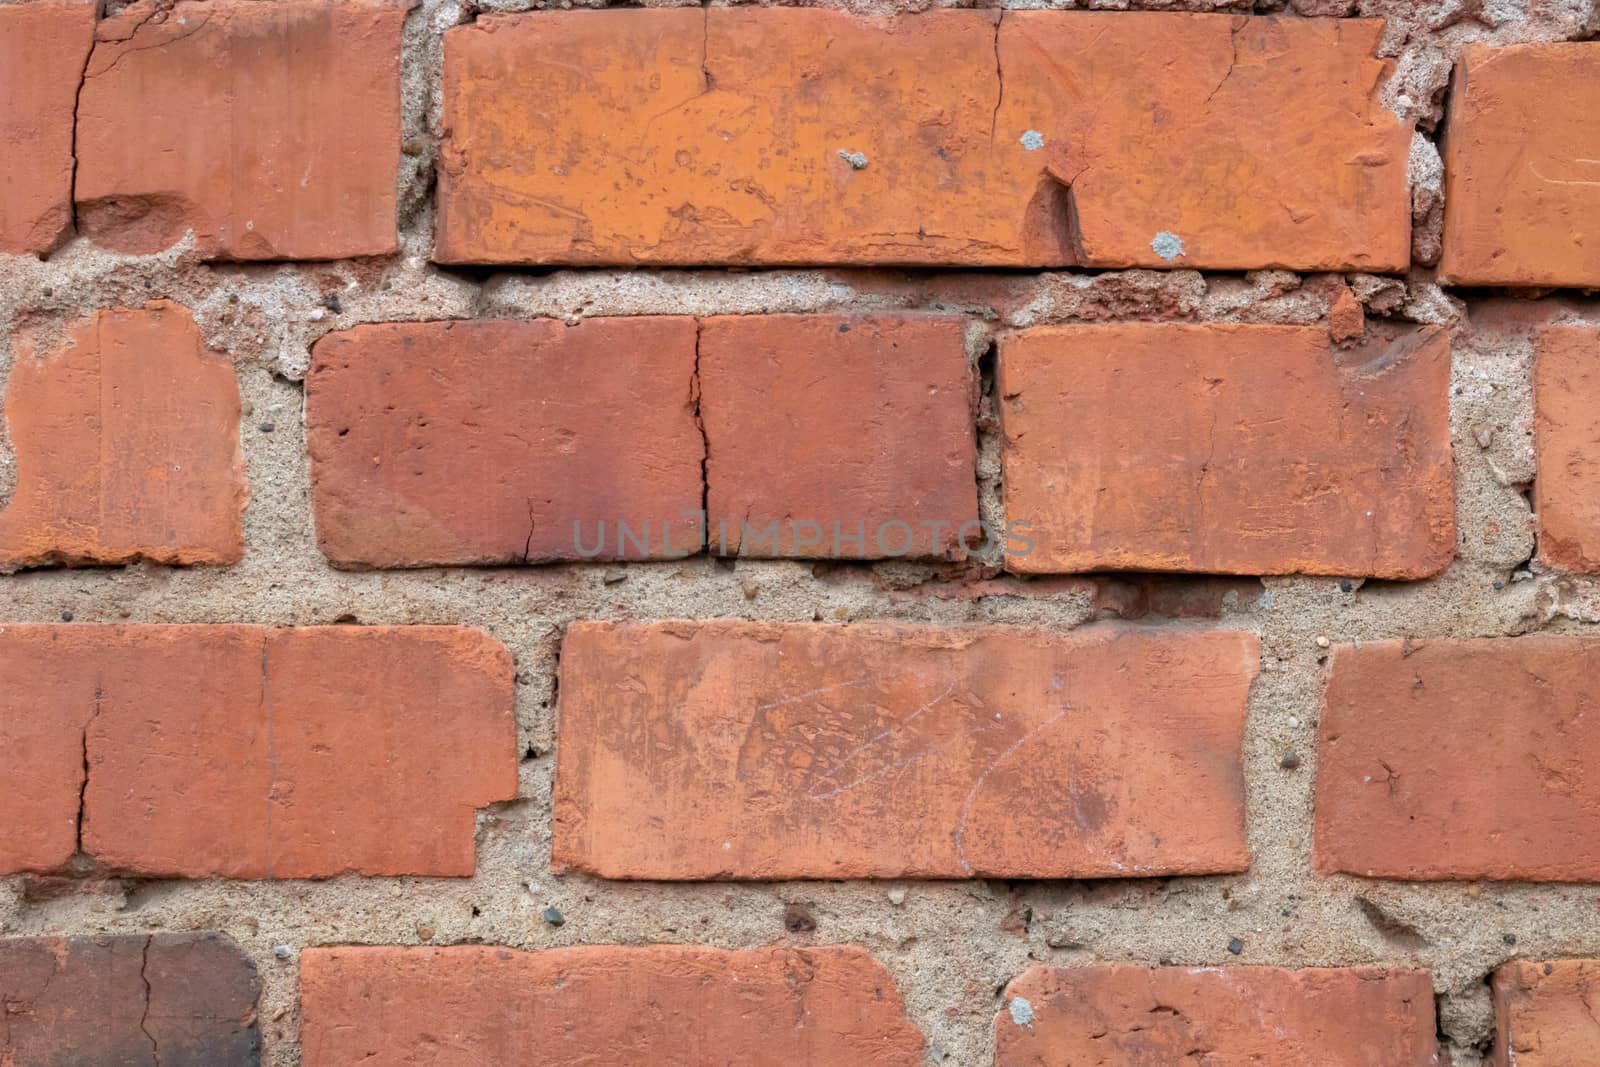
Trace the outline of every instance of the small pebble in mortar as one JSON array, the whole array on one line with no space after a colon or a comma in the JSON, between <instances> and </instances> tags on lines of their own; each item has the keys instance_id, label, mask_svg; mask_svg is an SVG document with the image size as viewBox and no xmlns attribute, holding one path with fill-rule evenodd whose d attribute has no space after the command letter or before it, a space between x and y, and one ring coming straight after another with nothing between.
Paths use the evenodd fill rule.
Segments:
<instances>
[{"instance_id":1,"label":"small pebble in mortar","mask_svg":"<svg viewBox=\"0 0 1600 1067\"><path fill-rule=\"evenodd\" d=\"M561 927L566 921L563 914L559 909L552 905L547 907L544 911L543 918L546 923L554 927Z\"/></svg>"},{"instance_id":2,"label":"small pebble in mortar","mask_svg":"<svg viewBox=\"0 0 1600 1067\"><path fill-rule=\"evenodd\" d=\"M1151 243L1152 250L1166 261L1170 262L1185 254L1183 243L1177 235L1169 231L1161 231L1156 234Z\"/></svg>"},{"instance_id":3,"label":"small pebble in mortar","mask_svg":"<svg viewBox=\"0 0 1600 1067\"><path fill-rule=\"evenodd\" d=\"M278 960L287 960L293 957L293 951L290 945L281 944L274 947L273 954Z\"/></svg>"},{"instance_id":4,"label":"small pebble in mortar","mask_svg":"<svg viewBox=\"0 0 1600 1067\"><path fill-rule=\"evenodd\" d=\"M1034 1018L1034 1013L1030 1002L1023 998L1018 997L1011 999L1009 1006L1010 1015L1014 1023L1019 1026L1031 1026Z\"/></svg>"},{"instance_id":5,"label":"small pebble in mortar","mask_svg":"<svg viewBox=\"0 0 1600 1067\"><path fill-rule=\"evenodd\" d=\"M1045 142L1042 134L1038 131L1029 129L1020 137L1020 142L1026 151L1034 151L1043 147Z\"/></svg>"},{"instance_id":6,"label":"small pebble in mortar","mask_svg":"<svg viewBox=\"0 0 1600 1067\"><path fill-rule=\"evenodd\" d=\"M868 158L864 153L857 151L848 151L840 148L838 155L847 162L852 169L857 170L865 169L868 165Z\"/></svg>"}]
</instances>

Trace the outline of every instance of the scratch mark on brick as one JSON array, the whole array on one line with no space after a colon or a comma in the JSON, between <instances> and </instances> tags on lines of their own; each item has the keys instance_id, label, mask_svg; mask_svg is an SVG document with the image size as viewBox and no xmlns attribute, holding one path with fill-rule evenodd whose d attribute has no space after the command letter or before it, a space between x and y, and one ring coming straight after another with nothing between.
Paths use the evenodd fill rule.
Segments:
<instances>
[{"instance_id":1,"label":"scratch mark on brick","mask_svg":"<svg viewBox=\"0 0 1600 1067\"><path fill-rule=\"evenodd\" d=\"M997 755L984 769L976 779L963 804L954 835L954 841L958 862L966 875L971 876L974 872L967 858L965 847L965 838L971 810L986 781L999 766L1024 746L1061 719L1073 706L1067 703L1048 719L1029 730Z\"/></svg>"}]
</instances>

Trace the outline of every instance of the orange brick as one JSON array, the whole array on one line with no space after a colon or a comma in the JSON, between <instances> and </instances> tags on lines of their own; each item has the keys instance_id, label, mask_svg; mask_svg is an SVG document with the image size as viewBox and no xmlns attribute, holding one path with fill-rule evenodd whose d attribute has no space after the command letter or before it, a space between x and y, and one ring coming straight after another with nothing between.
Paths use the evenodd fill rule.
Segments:
<instances>
[{"instance_id":1,"label":"orange brick","mask_svg":"<svg viewBox=\"0 0 1600 1067\"><path fill-rule=\"evenodd\" d=\"M1591 814L1600 803L1600 784L1585 770L1600 759L1600 721L1588 712L1600 661L1600 641L1584 637L1531 636L1501 639L1382 642L1335 648L1321 719L1315 809L1315 855L1320 870L1410 880L1489 879L1590 882L1600 880L1600 837Z\"/></svg>"},{"instance_id":2,"label":"orange brick","mask_svg":"<svg viewBox=\"0 0 1600 1067\"><path fill-rule=\"evenodd\" d=\"M650 879L918 877L1060 878L1215 873L1246 869L1240 748L1246 695L1258 666L1257 638L1248 634L1097 629L1066 635L998 628L950 629L881 625L718 623L572 624L561 653L559 766L554 799L552 865L617 878Z\"/></svg>"},{"instance_id":3,"label":"orange brick","mask_svg":"<svg viewBox=\"0 0 1600 1067\"><path fill-rule=\"evenodd\" d=\"M1466 285L1600 287L1600 41L1576 43L1535 43L1500 47L1466 44L1457 59L1445 137L1445 216L1440 279Z\"/></svg>"},{"instance_id":4,"label":"orange brick","mask_svg":"<svg viewBox=\"0 0 1600 1067\"><path fill-rule=\"evenodd\" d=\"M1351 351L1333 351L1325 327L1129 323L1037 328L1001 340L997 378L1004 435L1003 474L1007 521L1031 524L1032 549L1013 546L1007 568L1025 573L1125 570L1267 574L1298 573L1419 579L1443 571L1455 554L1454 495L1448 414L1449 338L1429 328Z\"/></svg>"},{"instance_id":5,"label":"orange brick","mask_svg":"<svg viewBox=\"0 0 1600 1067\"><path fill-rule=\"evenodd\" d=\"M1551 569L1600 574L1600 329L1578 327L1545 327L1538 332L1534 377L1536 476L1534 484L1540 562Z\"/></svg>"},{"instance_id":6,"label":"orange brick","mask_svg":"<svg viewBox=\"0 0 1600 1067\"><path fill-rule=\"evenodd\" d=\"M335 564L381 567L505 563L584 558L661 558L695 553L701 549L703 439L695 420L695 321L688 317L589 319L574 327L554 320L368 325L330 335L317 342L306 381L308 438L318 543Z\"/></svg>"},{"instance_id":7,"label":"orange brick","mask_svg":"<svg viewBox=\"0 0 1600 1067\"><path fill-rule=\"evenodd\" d=\"M654 1067L659 1064L738 1064L742 1067L918 1067L923 1061L923 1038L904 1016L901 999L889 974L863 950L851 947L730 951L712 948L595 946L528 952L481 946L446 948L316 948L301 955L304 1067L340 1067L376 1056L379 1062L401 1062L426 1046L439 1065L493 1064L497 1067Z\"/></svg>"},{"instance_id":8,"label":"orange brick","mask_svg":"<svg viewBox=\"0 0 1600 1067\"><path fill-rule=\"evenodd\" d=\"M959 320L892 316L778 316L711 317L701 323L698 366L707 449L708 531L713 549L736 555L866 557L963 555L963 534L978 539L974 426L975 375L965 351L963 324Z\"/></svg>"},{"instance_id":9,"label":"orange brick","mask_svg":"<svg viewBox=\"0 0 1600 1067\"><path fill-rule=\"evenodd\" d=\"M1570 959L1545 962L1512 960L1495 971L1492 981L1496 1018L1494 1048L1489 1062L1494 1067L1573 1067L1600 1062L1600 1025L1591 1006L1600 995L1600 960Z\"/></svg>"},{"instance_id":10,"label":"orange brick","mask_svg":"<svg viewBox=\"0 0 1600 1067\"><path fill-rule=\"evenodd\" d=\"M266 4L240 0L181 0L168 10L150 0L140 0L101 23L78 106L76 195L80 230L98 244L123 252L150 252L173 245L192 229L198 249L208 258L241 260L328 259L389 253L397 249L396 193L400 142L399 45L408 0L295 0Z\"/></svg>"},{"instance_id":11,"label":"orange brick","mask_svg":"<svg viewBox=\"0 0 1600 1067\"><path fill-rule=\"evenodd\" d=\"M471 875L474 865L475 808L515 796L517 759L510 657L498 643L474 631L443 627L277 629L220 626L10 626L0 632L0 664L16 683L0 689L4 830L0 838L0 873L57 868L70 857L79 831L82 851L119 871L174 877L309 878L352 872L375 875ZM77 825L78 789L83 789L81 832Z\"/></svg>"},{"instance_id":12,"label":"orange brick","mask_svg":"<svg viewBox=\"0 0 1600 1067\"><path fill-rule=\"evenodd\" d=\"M996 1022L995 1067L1041 1067L1071 1064L1175 1064L1192 1059L1221 1064L1314 1064L1323 1067L1434 1067L1438 1062L1432 983L1425 971L1369 968L1315 968L1292 970L1269 967L1147 968L1128 964L1067 969L1035 967L1011 983Z\"/></svg>"},{"instance_id":13,"label":"orange brick","mask_svg":"<svg viewBox=\"0 0 1600 1067\"><path fill-rule=\"evenodd\" d=\"M96 3L91 0L37 0L28 4L0 5L0 142L5 149L4 175L0 182L0 254L49 253L70 235L72 226L73 137L74 109L79 81L94 38Z\"/></svg>"},{"instance_id":14,"label":"orange brick","mask_svg":"<svg viewBox=\"0 0 1600 1067\"><path fill-rule=\"evenodd\" d=\"M4 407L6 424L16 456L17 486L9 505L0 511L0 569L57 563L126 563L140 558L168 564L233 563L243 555L242 518L246 495L239 441L240 399L231 361L206 349L187 309L157 300L142 310L117 309L98 312L55 350L42 353L24 339L11 369Z\"/></svg>"},{"instance_id":15,"label":"orange brick","mask_svg":"<svg viewBox=\"0 0 1600 1067\"><path fill-rule=\"evenodd\" d=\"M0 939L0 1003L5 1005L4 1025L0 1027L0 1063L16 1067L59 1065L210 1067L253 1067L260 1062L260 1039L256 1019L260 983L253 965L229 938L216 933L159 933L151 935Z\"/></svg>"},{"instance_id":16,"label":"orange brick","mask_svg":"<svg viewBox=\"0 0 1600 1067\"><path fill-rule=\"evenodd\" d=\"M876 19L827 10L716 8L535 13L484 17L447 33L437 256L447 263L698 264L886 264L996 266L1119 266L1400 270L1409 262L1408 127L1374 98L1387 66L1372 56L1383 24L1376 21L1269 19L1176 13L939 11Z\"/></svg>"}]
</instances>

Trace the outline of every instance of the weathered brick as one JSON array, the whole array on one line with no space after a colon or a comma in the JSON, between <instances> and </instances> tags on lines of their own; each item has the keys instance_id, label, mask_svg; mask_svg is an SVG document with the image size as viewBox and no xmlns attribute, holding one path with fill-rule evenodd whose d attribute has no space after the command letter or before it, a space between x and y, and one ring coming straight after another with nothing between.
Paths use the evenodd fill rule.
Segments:
<instances>
[{"instance_id":1,"label":"weathered brick","mask_svg":"<svg viewBox=\"0 0 1600 1067\"><path fill-rule=\"evenodd\" d=\"M976 384L960 320L893 316L779 316L710 317L701 323L698 366L707 452L708 535L712 549L738 555L864 557L963 555L963 541L979 537L975 474L974 407Z\"/></svg>"},{"instance_id":2,"label":"weathered brick","mask_svg":"<svg viewBox=\"0 0 1600 1067\"><path fill-rule=\"evenodd\" d=\"M485 17L447 33L437 256L449 263L1065 265L1404 270L1409 259L1408 127L1374 97L1387 66L1372 56L1383 24L1378 21L1270 19L1176 13L942 11L882 19L823 10L719 8L536 13Z\"/></svg>"},{"instance_id":3,"label":"weathered brick","mask_svg":"<svg viewBox=\"0 0 1600 1067\"><path fill-rule=\"evenodd\" d=\"M48 253L72 232L73 135L74 109L80 78L94 38L96 3L91 0L36 0L30 4L0 5L0 145L4 146L5 159L0 177L0 253Z\"/></svg>"},{"instance_id":4,"label":"weathered brick","mask_svg":"<svg viewBox=\"0 0 1600 1067\"><path fill-rule=\"evenodd\" d=\"M1573 1067L1600 1062L1600 1022L1591 1006L1600 995L1600 960L1572 959L1546 962L1512 960L1496 970L1491 980L1496 1018L1494 1047L1490 1059L1491 1067Z\"/></svg>"},{"instance_id":5,"label":"weathered brick","mask_svg":"<svg viewBox=\"0 0 1600 1067\"><path fill-rule=\"evenodd\" d=\"M1600 881L1600 841L1591 816L1600 801L1600 783L1585 770L1600 759L1600 722L1590 713L1600 669L1600 641L1587 637L1528 636L1507 639L1398 641L1335 647L1321 718L1315 811L1315 856L1319 869L1367 876L1422 880L1487 878L1535 881Z\"/></svg>"},{"instance_id":6,"label":"weathered brick","mask_svg":"<svg viewBox=\"0 0 1600 1067\"><path fill-rule=\"evenodd\" d=\"M0 767L4 773L0 873L57 868L78 848L116 870L176 877L325 878L349 871L374 875L470 875L474 868L475 808L516 795L516 758L511 659L500 644L475 631L445 627L271 629L251 626L76 626L7 626L0 634L0 664L9 683L0 689Z\"/></svg>"},{"instance_id":7,"label":"weathered brick","mask_svg":"<svg viewBox=\"0 0 1600 1067\"><path fill-rule=\"evenodd\" d=\"M998 628L956 630L906 626L667 622L654 624L575 623L567 632L560 663L560 733L553 819L553 866L618 878L1081 877L1212 873L1246 869L1240 748L1246 695L1257 668L1258 640L1248 633L1184 633L1097 629L1066 635Z\"/></svg>"},{"instance_id":8,"label":"weathered brick","mask_svg":"<svg viewBox=\"0 0 1600 1067\"><path fill-rule=\"evenodd\" d=\"M1118 570L1329 574L1403 579L1426 577L1445 569L1455 553L1454 495L1448 414L1449 338L1432 329L1410 332L1354 350L1334 350L1325 328L1257 325L1131 323L1038 328L1001 339L998 370L1007 521L1030 524L1031 546L1013 544L1006 566L1021 573Z\"/></svg>"},{"instance_id":9,"label":"weathered brick","mask_svg":"<svg viewBox=\"0 0 1600 1067\"><path fill-rule=\"evenodd\" d=\"M0 1004L4 1005L4 1025L0 1025L0 1062L11 1067L253 1067L260 1062L260 1038L255 1019L259 984L254 966L226 936L212 933L161 933L149 935L0 940Z\"/></svg>"},{"instance_id":10,"label":"weathered brick","mask_svg":"<svg viewBox=\"0 0 1600 1067\"><path fill-rule=\"evenodd\" d=\"M1600 329L1577 327L1545 327L1538 332L1534 376L1536 475L1534 485L1540 561L1549 568L1600 574Z\"/></svg>"},{"instance_id":11,"label":"weathered brick","mask_svg":"<svg viewBox=\"0 0 1600 1067\"><path fill-rule=\"evenodd\" d=\"M78 104L76 193L79 229L98 244L124 252L151 252L174 244L190 230L202 255L222 260L326 259L389 253L397 248L396 192L400 143L399 44L408 0L291 0L268 4L239 0L181 0L172 7L141 0L101 22Z\"/></svg>"},{"instance_id":12,"label":"weathered brick","mask_svg":"<svg viewBox=\"0 0 1600 1067\"><path fill-rule=\"evenodd\" d=\"M1539 43L1497 47L1467 44L1457 58L1445 137L1445 214L1440 279L1467 285L1557 286L1600 286L1600 41L1575 43Z\"/></svg>"},{"instance_id":13,"label":"weathered brick","mask_svg":"<svg viewBox=\"0 0 1600 1067\"><path fill-rule=\"evenodd\" d=\"M9 504L0 513L0 569L56 563L122 563L142 559L171 564L233 563L242 556L242 517L246 496L239 442L240 395L230 360L207 350L187 309L158 300L142 310L119 309L97 312L54 351L39 351L24 337L10 372L4 407L6 425L17 459L17 486Z\"/></svg>"},{"instance_id":14,"label":"weathered brick","mask_svg":"<svg viewBox=\"0 0 1600 1067\"><path fill-rule=\"evenodd\" d=\"M1147 968L1128 964L1068 969L1039 967L1025 973L1006 988L1007 1001L997 1017L995 1067L1052 1067L1069 1064L1174 1064L1190 1061L1223 1064L1314 1064L1320 1067L1432 1067L1439 1063L1431 981L1425 971L1370 968L1314 968L1295 970L1266 967Z\"/></svg>"},{"instance_id":15,"label":"weathered brick","mask_svg":"<svg viewBox=\"0 0 1600 1067\"><path fill-rule=\"evenodd\" d=\"M334 948L306 950L301 959L304 1067L340 1067L374 1058L376 1062L408 1062L417 1048L430 1048L430 1063L511 1067L651 1067L658 1064L738 1064L742 1067L915 1067L922 1063L923 1037L906 1019L891 975L861 948L846 947L730 951L710 948L593 946L530 952L480 946L446 948Z\"/></svg>"},{"instance_id":16,"label":"weathered brick","mask_svg":"<svg viewBox=\"0 0 1600 1067\"><path fill-rule=\"evenodd\" d=\"M575 327L553 320L370 325L330 335L317 342L306 383L308 435L318 542L335 564L382 567L505 563L581 558L656 558L697 552L701 546L703 440L695 419L695 321L688 317L588 319Z\"/></svg>"}]
</instances>

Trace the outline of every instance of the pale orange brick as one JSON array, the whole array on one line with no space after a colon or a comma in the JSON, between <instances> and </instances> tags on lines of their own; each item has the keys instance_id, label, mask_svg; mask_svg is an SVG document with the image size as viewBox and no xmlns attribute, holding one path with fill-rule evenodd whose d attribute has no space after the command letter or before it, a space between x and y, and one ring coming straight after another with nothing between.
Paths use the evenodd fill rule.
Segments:
<instances>
[{"instance_id":1,"label":"pale orange brick","mask_svg":"<svg viewBox=\"0 0 1600 1067\"><path fill-rule=\"evenodd\" d=\"M1179 13L940 10L891 18L824 10L714 8L488 15L446 34L437 257L447 263L1062 265L1401 270L1409 261L1408 126L1386 111L1375 95L1387 65L1373 56L1383 25L1378 21L1274 19Z\"/></svg>"},{"instance_id":2,"label":"pale orange brick","mask_svg":"<svg viewBox=\"0 0 1600 1067\"><path fill-rule=\"evenodd\" d=\"M10 371L4 406L5 423L16 455L17 485L10 502L0 512L0 569L57 563L120 564L141 559L170 564L236 563L243 551L242 514L247 498L239 439L240 397L231 361L205 349L188 309L160 300L141 310L117 309L99 312L73 330L64 343L42 352L25 335Z\"/></svg>"}]
</instances>

